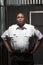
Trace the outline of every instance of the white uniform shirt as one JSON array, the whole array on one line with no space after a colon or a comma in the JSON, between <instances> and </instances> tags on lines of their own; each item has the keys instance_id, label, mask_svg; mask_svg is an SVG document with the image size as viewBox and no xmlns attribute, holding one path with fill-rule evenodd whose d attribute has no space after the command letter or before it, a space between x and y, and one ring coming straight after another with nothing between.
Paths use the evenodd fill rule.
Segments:
<instances>
[{"instance_id":1,"label":"white uniform shirt","mask_svg":"<svg viewBox=\"0 0 43 65\"><path fill-rule=\"evenodd\" d=\"M6 40L6 36L10 37L10 40L12 48L16 50L20 49L22 53L24 51L26 50L24 49L28 49L29 45L29 38L35 35L33 34L35 33L39 40L43 37L43 36L39 30L36 30L34 26L29 24L23 24L25 25L21 28L16 24L11 26L2 34L1 38L2 36L2 39Z\"/></svg>"}]
</instances>

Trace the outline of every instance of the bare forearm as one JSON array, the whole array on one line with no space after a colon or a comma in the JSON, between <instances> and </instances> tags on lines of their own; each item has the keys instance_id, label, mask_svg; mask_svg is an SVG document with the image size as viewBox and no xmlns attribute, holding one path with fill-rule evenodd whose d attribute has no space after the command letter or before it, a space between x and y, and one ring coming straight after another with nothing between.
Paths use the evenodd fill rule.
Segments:
<instances>
[{"instance_id":1,"label":"bare forearm","mask_svg":"<svg viewBox=\"0 0 43 65\"><path fill-rule=\"evenodd\" d=\"M34 53L38 48L40 44L40 41L37 40L33 49L31 52L32 53Z\"/></svg>"},{"instance_id":2,"label":"bare forearm","mask_svg":"<svg viewBox=\"0 0 43 65\"><path fill-rule=\"evenodd\" d=\"M3 40L5 46L8 51L8 52L12 52L12 51L7 41L5 40Z\"/></svg>"}]
</instances>

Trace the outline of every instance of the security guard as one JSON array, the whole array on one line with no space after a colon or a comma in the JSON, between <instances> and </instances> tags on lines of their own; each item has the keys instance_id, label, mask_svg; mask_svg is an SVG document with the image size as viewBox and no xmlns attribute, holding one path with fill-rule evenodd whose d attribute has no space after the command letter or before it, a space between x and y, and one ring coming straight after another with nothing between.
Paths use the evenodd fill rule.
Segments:
<instances>
[{"instance_id":1,"label":"security guard","mask_svg":"<svg viewBox=\"0 0 43 65\"><path fill-rule=\"evenodd\" d=\"M12 65L33 65L35 63L33 62L33 56L32 55L36 50L38 47L40 43L40 41L43 38L43 36L39 30L37 30L34 26L26 23L25 23L25 17L23 13L18 13L16 19L17 24L10 26L2 35L1 37L3 39L3 41L6 48L7 48L8 51L8 50L13 58L11 63L12 63ZM33 43L30 43L30 40L32 38L33 39L34 36L36 36L38 40L37 41L35 41L34 49L33 46L31 44L33 44ZM11 47L10 46L9 43L7 42L7 38L6 37L10 38L10 44L11 44ZM31 49L32 47L33 49ZM31 46L31 48L30 47ZM11 48L13 48L11 49ZM31 50L30 49L31 49Z\"/></svg>"}]
</instances>

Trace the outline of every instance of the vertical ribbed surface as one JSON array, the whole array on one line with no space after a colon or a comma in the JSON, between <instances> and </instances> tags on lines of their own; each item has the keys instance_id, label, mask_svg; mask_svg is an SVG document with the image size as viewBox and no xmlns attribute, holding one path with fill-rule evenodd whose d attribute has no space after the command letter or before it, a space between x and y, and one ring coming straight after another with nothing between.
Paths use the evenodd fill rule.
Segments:
<instances>
[{"instance_id":1,"label":"vertical ribbed surface","mask_svg":"<svg viewBox=\"0 0 43 65\"><path fill-rule=\"evenodd\" d=\"M17 4L18 5L21 4L19 5L24 4L43 4L43 0L7 0L7 4L11 5L15 4L13 5Z\"/></svg>"}]
</instances>

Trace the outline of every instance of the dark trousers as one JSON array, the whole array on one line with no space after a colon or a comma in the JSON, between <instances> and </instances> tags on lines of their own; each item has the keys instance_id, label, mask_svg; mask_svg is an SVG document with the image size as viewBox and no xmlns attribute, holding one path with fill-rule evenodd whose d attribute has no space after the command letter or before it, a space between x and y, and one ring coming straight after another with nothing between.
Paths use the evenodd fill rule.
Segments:
<instances>
[{"instance_id":1,"label":"dark trousers","mask_svg":"<svg viewBox=\"0 0 43 65\"><path fill-rule=\"evenodd\" d=\"M13 53L11 56L12 57L11 61L11 65L34 65L33 56L32 54L20 54L22 53L18 54Z\"/></svg>"}]
</instances>

